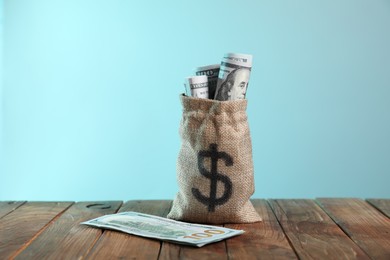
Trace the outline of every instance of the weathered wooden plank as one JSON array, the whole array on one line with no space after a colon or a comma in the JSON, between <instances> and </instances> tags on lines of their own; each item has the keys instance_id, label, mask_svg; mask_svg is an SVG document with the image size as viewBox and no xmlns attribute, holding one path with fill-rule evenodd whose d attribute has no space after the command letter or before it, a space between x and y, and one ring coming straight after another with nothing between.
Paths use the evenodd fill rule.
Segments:
<instances>
[{"instance_id":1,"label":"weathered wooden plank","mask_svg":"<svg viewBox=\"0 0 390 260\"><path fill-rule=\"evenodd\" d=\"M224 240L219 242L215 243L204 246L200 248L195 248L195 247L179 245L167 242L162 242L161 250L160 252L159 259L169 260L174 259L227 259L226 244ZM221 225L216 225L219 226Z\"/></svg>"},{"instance_id":2,"label":"weathered wooden plank","mask_svg":"<svg viewBox=\"0 0 390 260\"><path fill-rule=\"evenodd\" d=\"M80 259L86 255L100 236L102 235L102 230L98 229L90 228L80 224L81 222L95 218L103 215L115 213L118 210L122 203L121 201L115 201L99 202L96 201L92 202L80 202L73 205L69 208L40 234L34 241L18 255L17 254L16 259Z\"/></svg>"},{"instance_id":3,"label":"weathered wooden plank","mask_svg":"<svg viewBox=\"0 0 390 260\"><path fill-rule=\"evenodd\" d=\"M241 229L245 230L245 233L239 236L226 240L229 259L297 259L296 255L290 245L274 214L265 200L256 199L251 201L255 208L264 221L248 224L227 224L225 227L236 229Z\"/></svg>"},{"instance_id":4,"label":"weathered wooden plank","mask_svg":"<svg viewBox=\"0 0 390 260\"><path fill-rule=\"evenodd\" d=\"M208 259L212 258L217 259L277 259L297 259L295 254L277 221L272 211L267 204L265 200L252 200L256 209L263 218L262 222L247 224L226 224L225 227L237 229L243 229L247 232L242 235L223 241L200 248L194 248L178 246L163 242L160 259Z\"/></svg>"},{"instance_id":5,"label":"weathered wooden plank","mask_svg":"<svg viewBox=\"0 0 390 260\"><path fill-rule=\"evenodd\" d=\"M36 238L48 225L48 223L54 219L70 206L74 203L72 202L27 202L14 211L0 219L0 259L7 259L17 254Z\"/></svg>"},{"instance_id":6,"label":"weathered wooden plank","mask_svg":"<svg viewBox=\"0 0 390 260\"><path fill-rule=\"evenodd\" d=\"M379 212L363 200L357 199L324 199L317 199L321 206L355 243L359 245L372 259L390 259L390 219Z\"/></svg>"},{"instance_id":7,"label":"weathered wooden plank","mask_svg":"<svg viewBox=\"0 0 390 260\"><path fill-rule=\"evenodd\" d=\"M0 204L0 218L1 218L10 213L25 203L25 201L1 201Z\"/></svg>"},{"instance_id":8,"label":"weathered wooden plank","mask_svg":"<svg viewBox=\"0 0 390 260\"><path fill-rule=\"evenodd\" d=\"M298 255L300 259L369 259L367 255L343 232L321 208L312 200L301 199L299 200L270 200L270 203L284 231Z\"/></svg>"},{"instance_id":9,"label":"weathered wooden plank","mask_svg":"<svg viewBox=\"0 0 390 260\"><path fill-rule=\"evenodd\" d=\"M200 248L188 246L180 246L174 245L168 242L163 242L159 259L209 259L213 260L224 259L228 259L226 248L226 241L222 241L206 245Z\"/></svg>"},{"instance_id":10,"label":"weathered wooden plank","mask_svg":"<svg viewBox=\"0 0 390 260\"><path fill-rule=\"evenodd\" d=\"M159 259L170 260L182 259L180 258L180 254L181 248L184 246L176 244L167 242L162 242L161 249L159 257Z\"/></svg>"},{"instance_id":11,"label":"weathered wooden plank","mask_svg":"<svg viewBox=\"0 0 390 260\"><path fill-rule=\"evenodd\" d=\"M226 249L226 241L222 241L214 243L199 248L187 246L182 246L180 252L180 259L212 259L210 260L216 259L214 260L223 259L228 259L228 257Z\"/></svg>"},{"instance_id":12,"label":"weathered wooden plank","mask_svg":"<svg viewBox=\"0 0 390 260\"><path fill-rule=\"evenodd\" d=\"M388 217L390 218L390 199L367 199L368 202L384 214Z\"/></svg>"},{"instance_id":13,"label":"weathered wooden plank","mask_svg":"<svg viewBox=\"0 0 390 260\"><path fill-rule=\"evenodd\" d=\"M86 259L157 259L160 251L161 242L159 241L127 234L121 232L106 230L89 253ZM142 212L143 213L161 216L166 216L171 206L171 201L128 201L120 208L119 212L130 211Z\"/></svg>"}]
</instances>

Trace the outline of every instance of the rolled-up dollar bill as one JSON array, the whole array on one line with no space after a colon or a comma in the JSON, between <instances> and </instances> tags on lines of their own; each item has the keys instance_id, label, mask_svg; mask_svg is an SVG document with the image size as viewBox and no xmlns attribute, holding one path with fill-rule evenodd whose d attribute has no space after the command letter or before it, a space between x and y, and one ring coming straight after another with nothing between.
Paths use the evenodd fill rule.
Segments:
<instances>
[{"instance_id":1,"label":"rolled-up dollar bill","mask_svg":"<svg viewBox=\"0 0 390 260\"><path fill-rule=\"evenodd\" d=\"M245 99L247 89L252 65L252 55L244 54L232 53L228 53L224 55L221 63L216 90L215 94L214 99L222 101L230 100Z\"/></svg>"},{"instance_id":2,"label":"rolled-up dollar bill","mask_svg":"<svg viewBox=\"0 0 390 260\"><path fill-rule=\"evenodd\" d=\"M218 78L218 76L220 68L220 64L212 64L214 65L210 65L198 67L195 70L196 75L206 75L208 79L209 97L209 99L214 99L216 89Z\"/></svg>"},{"instance_id":3,"label":"rolled-up dollar bill","mask_svg":"<svg viewBox=\"0 0 390 260\"><path fill-rule=\"evenodd\" d=\"M206 98L206 100L209 96L208 91L208 79L206 75L203 75L199 76L195 76L187 77L184 84L185 85L186 93L187 95L191 94L192 97L202 98Z\"/></svg>"}]
</instances>

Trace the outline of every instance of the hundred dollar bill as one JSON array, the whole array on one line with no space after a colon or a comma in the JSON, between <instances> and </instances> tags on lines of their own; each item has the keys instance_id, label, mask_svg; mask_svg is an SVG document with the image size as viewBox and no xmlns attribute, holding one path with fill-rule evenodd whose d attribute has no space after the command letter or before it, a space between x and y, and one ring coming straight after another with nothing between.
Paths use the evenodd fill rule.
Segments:
<instances>
[{"instance_id":1,"label":"hundred dollar bill","mask_svg":"<svg viewBox=\"0 0 390 260\"><path fill-rule=\"evenodd\" d=\"M193 76L186 78L184 85L185 85L186 93L189 96L200 98L206 98L206 100L209 96L208 80L207 76L203 75L199 76Z\"/></svg>"},{"instance_id":2,"label":"hundred dollar bill","mask_svg":"<svg viewBox=\"0 0 390 260\"><path fill-rule=\"evenodd\" d=\"M182 244L200 247L210 243L216 242L224 239L244 233L244 231L231 229L215 226L194 224L177 221L161 217L135 212L124 212L120 213L102 216L82 223L83 224L101 228L117 230L130 234Z\"/></svg>"},{"instance_id":3,"label":"hundred dollar bill","mask_svg":"<svg viewBox=\"0 0 390 260\"><path fill-rule=\"evenodd\" d=\"M208 79L208 85L209 91L208 89L209 95L209 99L214 99L216 89L218 78L218 76L220 68L220 64L215 64L211 65L198 67L195 69L195 74L198 75L206 75Z\"/></svg>"},{"instance_id":4,"label":"hundred dollar bill","mask_svg":"<svg viewBox=\"0 0 390 260\"><path fill-rule=\"evenodd\" d=\"M217 83L216 91L214 99L222 101L230 100L245 99L247 89L252 65L252 55L244 54L232 53L228 53L224 55L222 60Z\"/></svg>"}]
</instances>

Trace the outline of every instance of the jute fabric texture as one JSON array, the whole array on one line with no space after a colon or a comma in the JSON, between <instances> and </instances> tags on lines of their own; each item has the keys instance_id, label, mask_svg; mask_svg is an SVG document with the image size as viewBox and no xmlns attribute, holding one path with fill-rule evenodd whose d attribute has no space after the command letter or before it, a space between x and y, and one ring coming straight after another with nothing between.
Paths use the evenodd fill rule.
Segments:
<instances>
[{"instance_id":1,"label":"jute fabric texture","mask_svg":"<svg viewBox=\"0 0 390 260\"><path fill-rule=\"evenodd\" d=\"M179 130L181 141L181 145L177 162L177 178L179 189L167 218L191 222L219 224L226 223L246 223L262 221L249 199L254 192L254 175L251 140L246 111L247 105L247 100L221 101L188 97L182 94L180 97L183 108L183 112Z\"/></svg>"}]
</instances>

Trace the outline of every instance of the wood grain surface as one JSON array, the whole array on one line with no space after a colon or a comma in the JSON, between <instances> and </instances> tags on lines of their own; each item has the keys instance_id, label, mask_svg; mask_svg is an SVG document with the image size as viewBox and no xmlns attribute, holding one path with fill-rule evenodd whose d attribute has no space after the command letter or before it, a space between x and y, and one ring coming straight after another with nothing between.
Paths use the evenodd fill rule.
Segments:
<instances>
[{"instance_id":1,"label":"wood grain surface","mask_svg":"<svg viewBox=\"0 0 390 260\"><path fill-rule=\"evenodd\" d=\"M80 225L80 222L116 212L133 211L166 217L172 204L170 200L144 200L129 201L124 204L120 201L64 202L14 202L8 201L0 202L0 259L170 259L174 260L179 259L390 259L390 219L388 213L389 199L370 199L366 201L359 199L281 199L271 200L253 199L252 203L262 218L262 222L243 224L224 224L225 228L244 229L244 234L198 248L170 243L109 230Z\"/></svg>"},{"instance_id":2,"label":"wood grain surface","mask_svg":"<svg viewBox=\"0 0 390 260\"><path fill-rule=\"evenodd\" d=\"M301 199L299 200L271 200L270 203L285 233L289 239L300 259L369 259L366 255L332 220L313 200Z\"/></svg>"},{"instance_id":3,"label":"wood grain surface","mask_svg":"<svg viewBox=\"0 0 390 260\"><path fill-rule=\"evenodd\" d=\"M5 202L0 202L0 219L6 215L10 213L25 203L25 201L3 201Z\"/></svg>"},{"instance_id":4,"label":"wood grain surface","mask_svg":"<svg viewBox=\"0 0 390 260\"><path fill-rule=\"evenodd\" d=\"M268 204L266 200L254 199L252 202L255 208L264 221L248 224L226 224L225 227L229 228L245 230L245 234L226 240L229 259L297 259L297 257L290 245L274 214Z\"/></svg>"},{"instance_id":5,"label":"wood grain surface","mask_svg":"<svg viewBox=\"0 0 390 260\"><path fill-rule=\"evenodd\" d=\"M87 259L157 259L159 255L161 245L160 241L127 234L116 231L105 230L103 234L87 256ZM132 211L161 216L166 216L171 206L172 201L128 201L120 208L119 212Z\"/></svg>"},{"instance_id":6,"label":"wood grain surface","mask_svg":"<svg viewBox=\"0 0 390 260\"><path fill-rule=\"evenodd\" d=\"M73 204L70 202L27 202L9 214L0 219L0 253L1 259L7 259L12 257L29 245L47 226L52 221L70 206Z\"/></svg>"},{"instance_id":7,"label":"wood grain surface","mask_svg":"<svg viewBox=\"0 0 390 260\"><path fill-rule=\"evenodd\" d=\"M167 242L162 242L161 250L160 252L159 259L212 259L210 260L217 259L228 259L225 241L221 241L219 242L210 244L199 248L188 246L180 246ZM217 226L223 226L221 225L214 225Z\"/></svg>"},{"instance_id":8,"label":"wood grain surface","mask_svg":"<svg viewBox=\"0 0 390 260\"><path fill-rule=\"evenodd\" d=\"M40 234L40 236L30 243L30 245L17 256L16 259L80 259L86 255L102 233L102 229L92 228L80 224L80 223L103 215L116 213L122 203L121 201L113 201L99 202L80 202L73 205L69 208Z\"/></svg>"},{"instance_id":9,"label":"wood grain surface","mask_svg":"<svg viewBox=\"0 0 390 260\"><path fill-rule=\"evenodd\" d=\"M385 216L366 202L360 199L329 199L323 198L317 200L321 206L355 243L361 247L372 259L390 259L390 219Z\"/></svg>"},{"instance_id":10,"label":"wood grain surface","mask_svg":"<svg viewBox=\"0 0 390 260\"><path fill-rule=\"evenodd\" d=\"M390 218L390 199L367 199L367 203L368 202L384 214L388 217Z\"/></svg>"},{"instance_id":11,"label":"wood grain surface","mask_svg":"<svg viewBox=\"0 0 390 260\"><path fill-rule=\"evenodd\" d=\"M214 243L199 248L188 246L179 246L173 245L168 242L162 242L162 245L159 259L212 259L210 260L217 259L228 259L226 248L226 241L222 241ZM219 224L215 226L220 226Z\"/></svg>"}]
</instances>

